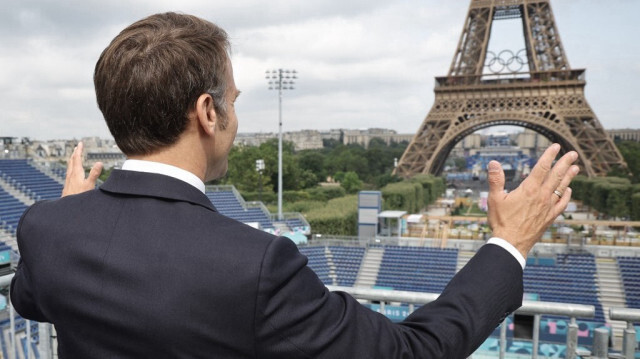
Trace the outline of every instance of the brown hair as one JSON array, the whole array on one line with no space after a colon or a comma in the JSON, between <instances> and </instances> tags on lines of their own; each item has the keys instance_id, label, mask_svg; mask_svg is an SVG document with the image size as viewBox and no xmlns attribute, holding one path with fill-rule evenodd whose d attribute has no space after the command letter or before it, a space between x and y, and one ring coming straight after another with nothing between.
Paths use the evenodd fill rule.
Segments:
<instances>
[{"instance_id":1,"label":"brown hair","mask_svg":"<svg viewBox=\"0 0 640 359\"><path fill-rule=\"evenodd\" d=\"M212 23L194 16L172 13L153 15L132 24L115 37L101 55L95 67L94 81L98 105L119 148L127 155L138 155L149 154L160 148L175 143L188 124L188 114L201 94L210 93L214 100L214 109L222 121L222 129L226 117L225 94L227 86L226 76L229 65L229 41L225 31Z\"/></svg>"}]
</instances>

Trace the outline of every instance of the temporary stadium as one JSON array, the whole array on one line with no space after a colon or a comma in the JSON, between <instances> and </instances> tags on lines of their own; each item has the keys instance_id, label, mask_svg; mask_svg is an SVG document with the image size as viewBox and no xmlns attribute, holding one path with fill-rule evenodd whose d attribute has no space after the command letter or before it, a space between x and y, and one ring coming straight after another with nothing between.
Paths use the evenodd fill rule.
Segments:
<instances>
[{"instance_id":1,"label":"temporary stadium","mask_svg":"<svg viewBox=\"0 0 640 359\"><path fill-rule=\"evenodd\" d=\"M302 215L288 214L277 220L262 203L246 202L233 186L209 186L206 193L218 211L227 216L277 235L286 235L299 243L299 250L310 259L308 264L329 289L349 292L371 310L381 312L393 321L401 321L417 307L436 298L450 280L484 243L483 236L473 232L473 219L380 211L380 195L374 191L360 192L359 223L363 236L351 238L314 234ZM523 307L504 321L474 354L472 358L531 358L597 357L598 352L633 355L638 342L634 322L640 320L634 308L640 309L640 248L632 233L602 233L587 241L572 241L556 229L531 251L524 274L525 294ZM4 358L53 358L56 352L55 329L48 324L25 321L13 310L8 298L8 288L12 271L20 255L16 243L16 228L21 215L33 201L59 199L63 187L65 168L45 166L28 159L1 159L0 164L0 228L2 275L0 282L3 290L0 300L0 355ZM367 233L366 226L372 223L375 229Z\"/></svg>"}]
</instances>

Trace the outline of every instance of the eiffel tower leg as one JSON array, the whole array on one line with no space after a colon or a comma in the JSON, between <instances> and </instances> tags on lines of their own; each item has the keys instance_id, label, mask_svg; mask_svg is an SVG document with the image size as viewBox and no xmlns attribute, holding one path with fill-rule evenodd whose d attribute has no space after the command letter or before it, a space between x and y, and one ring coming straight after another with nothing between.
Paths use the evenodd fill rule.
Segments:
<instances>
[{"instance_id":1,"label":"eiffel tower leg","mask_svg":"<svg viewBox=\"0 0 640 359\"><path fill-rule=\"evenodd\" d=\"M583 95L559 97L554 100L559 116L564 123L569 133L568 137L571 141L573 145L573 149L577 150L580 155L581 163L585 173L589 176L605 176L615 168L621 168L626 169L627 166L619 151L613 142L607 135L604 129L591 109Z\"/></svg>"},{"instance_id":2,"label":"eiffel tower leg","mask_svg":"<svg viewBox=\"0 0 640 359\"><path fill-rule=\"evenodd\" d=\"M395 172L398 176L409 177L421 173L432 173L432 166L435 155L441 148L441 143L443 138L448 131L451 124L451 119L462 102L454 103L450 103L437 97L431 110L400 160Z\"/></svg>"}]
</instances>

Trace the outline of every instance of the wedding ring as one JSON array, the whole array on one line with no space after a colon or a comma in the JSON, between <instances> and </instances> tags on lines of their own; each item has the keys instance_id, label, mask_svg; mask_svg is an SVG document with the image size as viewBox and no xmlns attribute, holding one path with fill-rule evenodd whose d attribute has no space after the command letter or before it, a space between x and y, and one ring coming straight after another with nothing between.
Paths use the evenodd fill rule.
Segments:
<instances>
[{"instance_id":1,"label":"wedding ring","mask_svg":"<svg viewBox=\"0 0 640 359\"><path fill-rule=\"evenodd\" d=\"M557 190L554 190L554 192L552 192L560 198L562 198L563 193Z\"/></svg>"}]
</instances>

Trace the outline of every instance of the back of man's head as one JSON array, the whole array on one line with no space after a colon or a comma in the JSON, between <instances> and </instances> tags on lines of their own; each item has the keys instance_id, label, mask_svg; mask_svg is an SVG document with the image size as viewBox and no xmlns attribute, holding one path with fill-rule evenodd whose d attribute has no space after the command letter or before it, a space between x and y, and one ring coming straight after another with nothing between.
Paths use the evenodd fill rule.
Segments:
<instances>
[{"instance_id":1,"label":"back of man's head","mask_svg":"<svg viewBox=\"0 0 640 359\"><path fill-rule=\"evenodd\" d=\"M193 108L198 97L204 93L210 93L214 99L215 111L224 123L225 116L226 71L229 65L229 42L226 32L214 24L194 16L171 13L153 15L132 24L115 37L101 55L96 65L94 79L98 105L117 144L126 155L145 155L176 142L186 128L189 110Z\"/></svg>"}]
</instances>

